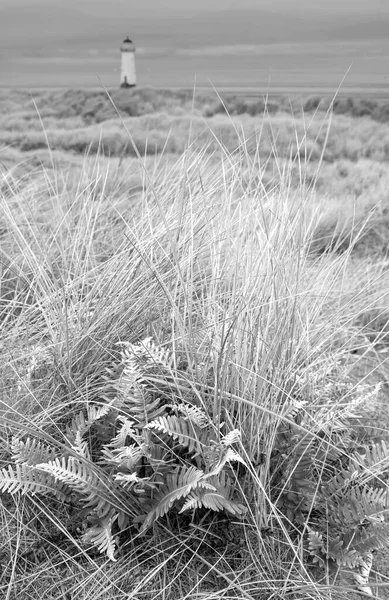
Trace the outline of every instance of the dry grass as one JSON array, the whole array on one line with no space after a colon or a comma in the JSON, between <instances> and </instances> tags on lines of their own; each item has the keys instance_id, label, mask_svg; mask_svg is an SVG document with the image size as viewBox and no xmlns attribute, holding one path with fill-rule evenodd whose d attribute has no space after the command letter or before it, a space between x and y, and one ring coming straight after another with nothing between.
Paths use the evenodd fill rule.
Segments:
<instances>
[{"instance_id":1,"label":"dry grass","mask_svg":"<svg viewBox=\"0 0 389 600\"><path fill-rule=\"evenodd\" d=\"M312 148L320 155L325 136L323 122L282 115L234 119L151 115L124 120L135 140L148 138L147 148L153 148L153 134L175 140L174 151L167 143L166 154L135 159L106 158L98 153L110 139L110 154L121 154L124 145L132 146L121 121L107 121L107 130L86 157L73 159L62 151L84 151L100 132L97 125L76 130L78 115L69 116L62 129L2 131L3 140L22 151L22 144L42 144L42 157L32 166L17 166L5 172L2 184L0 256L1 386L1 466L8 464L10 434L35 431L42 437L55 426L61 435L61 424L56 420L65 407L79 406L101 393L106 367L115 363L118 340L136 341L150 335L157 343L186 358L188 377L213 390L210 415L225 414L228 429L238 427L243 435L242 449L250 464L264 454L264 463L238 480L250 511L242 523L216 514L184 525L173 516L161 521L145 538L129 538L120 548L117 564L89 551L81 544L82 519L62 506L44 504L37 498L4 496L1 508L3 581L0 585L3 598L162 599L348 598L351 590L331 578L325 579L308 563L301 537L280 514L268 459L285 406L292 398L306 401L314 419L324 394L350 384L337 400L360 395L358 385L387 381L386 341L389 305L387 259L358 251L361 239L387 214L380 188L372 202L367 192L376 182L367 182L360 204L351 196L341 214L338 207L346 189L334 189L332 204L323 180L339 167L339 186L358 186L371 171L371 162L347 162L346 146L362 136L374 138L376 124L344 117L333 120L335 142L330 138L325 152L339 152L343 167L325 163L317 177L317 161L312 162ZM33 356L39 361L43 349L50 354L52 369L31 369ZM374 162L374 171L385 181L385 166ZM44 151L46 133L53 152ZM386 245L374 244L377 254Z\"/></svg>"}]
</instances>

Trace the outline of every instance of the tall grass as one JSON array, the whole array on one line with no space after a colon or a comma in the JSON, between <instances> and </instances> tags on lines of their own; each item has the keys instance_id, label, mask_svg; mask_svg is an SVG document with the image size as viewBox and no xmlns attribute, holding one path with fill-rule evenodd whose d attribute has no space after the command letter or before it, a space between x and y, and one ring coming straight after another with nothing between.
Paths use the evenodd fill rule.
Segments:
<instances>
[{"instance_id":1,"label":"tall grass","mask_svg":"<svg viewBox=\"0 0 389 600\"><path fill-rule=\"evenodd\" d=\"M1 587L3 598L72 598L95 599L166 598L347 598L350 590L342 579L330 576L321 581L308 559L296 527L280 511L277 503L282 491L271 470L270 460L279 428L291 403L304 400L310 424L327 421L323 403L330 388L338 417L355 396L363 405L359 384L375 383L377 370L387 375L381 321L365 315L387 311L387 261L355 257L354 249L368 224L354 221L349 227L347 244L341 246L339 231L330 230L332 252L314 253L323 218L322 209L313 202L304 163L300 160L298 186L290 183L296 163L278 161L272 185L262 183L264 165L259 142L255 151L236 127L237 151L232 153L215 137L220 151L214 157L207 145L194 150L190 145L178 160L165 164L140 158L113 186L109 168L96 157L87 157L76 181L59 168L20 182L8 177L1 196L2 221L0 311L2 353L1 366L1 466L8 464L10 436L24 433L45 440L50 430L60 441L64 431L64 414L101 397L106 387L106 369L118 363L118 341L136 342L150 335L159 346L172 350L176 369L181 369L213 419L225 421L226 431L238 428L242 433L241 450L249 467L236 478L249 512L242 522L218 515L183 523L174 515L162 520L144 537L129 537L120 549L115 565L81 545L82 517L69 508L43 503L38 496L5 496L1 504L3 580ZM129 176L139 181L137 195L129 198L124 183ZM355 380L355 373L365 368L367 356L374 363ZM383 407L379 434L387 436ZM374 341L368 334L375 325L378 330Z\"/></svg>"},{"instance_id":2,"label":"tall grass","mask_svg":"<svg viewBox=\"0 0 389 600\"><path fill-rule=\"evenodd\" d=\"M356 119L350 116L338 115L333 120L331 137L327 140L322 127L324 116L319 113L306 117L300 110L295 116L285 113L256 116L247 115L231 116L220 114L205 118L198 112L192 116L187 113L179 115L161 112L134 117L127 117L123 120L131 133L141 154L157 154L170 153L179 155L184 151L189 133L200 151L205 147L212 154L218 147L214 135L231 154L239 148L239 130L243 130L248 152L254 156L258 150L265 161L273 148L277 153L277 157L287 159L298 151L298 144L306 137L304 151L311 161L318 161L322 154L325 164L341 160L355 162L365 159L380 162L388 161L389 143L388 125L377 123L367 117ZM83 124L77 118L55 119L49 116L40 120L37 116L27 121L18 117L11 119L4 117L0 122L0 143L3 147L1 155L5 157L9 148L18 149L24 153L34 153L47 147L47 140L52 149L75 154L96 153L103 151L106 156L137 156L134 148L129 142L119 117L108 119L101 123ZM257 146L257 139L260 134L261 144Z\"/></svg>"}]
</instances>

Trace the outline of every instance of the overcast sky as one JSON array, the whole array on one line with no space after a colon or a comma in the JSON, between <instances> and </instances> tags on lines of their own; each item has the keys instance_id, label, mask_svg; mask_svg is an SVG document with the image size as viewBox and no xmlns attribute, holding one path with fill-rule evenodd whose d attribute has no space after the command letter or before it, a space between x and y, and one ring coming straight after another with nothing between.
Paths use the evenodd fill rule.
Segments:
<instances>
[{"instance_id":1,"label":"overcast sky","mask_svg":"<svg viewBox=\"0 0 389 600\"><path fill-rule=\"evenodd\" d=\"M150 12L162 15L166 12L193 13L200 11L221 11L229 9L250 9L295 12L306 11L317 14L328 13L353 13L357 12L371 14L377 11L389 14L389 0L383 0L256 0L195 0L195 2L186 0L109 0L66 0L66 4L63 0L1 0L1 5L18 7L44 5L48 6L59 5L74 6L91 10L100 14L112 14L113 10L130 12L135 15ZM21 20L24 15L20 14Z\"/></svg>"},{"instance_id":2,"label":"overcast sky","mask_svg":"<svg viewBox=\"0 0 389 600\"><path fill-rule=\"evenodd\" d=\"M0 0L0 85L5 86L36 83L36 85L68 85L101 76L109 81L116 81L120 42L129 34L136 44L139 79L147 84L167 82L174 76L178 86L183 76L207 78L211 80L244 77L249 80L256 72L282 68L291 73L294 68L304 75L304 69L316 70L318 80L324 72L342 73L350 66L376 81L383 81L389 70L389 0L190 0L47 0Z\"/></svg>"}]
</instances>

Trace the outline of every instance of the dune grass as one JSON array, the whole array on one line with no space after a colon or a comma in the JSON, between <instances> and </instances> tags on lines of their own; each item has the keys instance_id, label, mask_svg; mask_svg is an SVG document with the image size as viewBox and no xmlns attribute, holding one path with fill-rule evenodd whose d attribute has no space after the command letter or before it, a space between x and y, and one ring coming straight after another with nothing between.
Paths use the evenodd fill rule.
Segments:
<instances>
[{"instance_id":1,"label":"dune grass","mask_svg":"<svg viewBox=\"0 0 389 600\"><path fill-rule=\"evenodd\" d=\"M148 156L124 162L89 153L72 173L60 164L19 177L11 170L5 174L1 191L0 286L1 354L0 371L1 448L0 465L4 470L12 461L11 437L34 438L64 447L69 419L92 402L103 403L112 372L120 367L119 342L137 343L149 337L173 356L170 385L175 394L193 394L213 423L224 422L224 433L238 429L242 436L236 447L246 463L232 470L235 491L248 510L243 518L208 509L182 516L174 508L143 535L134 528L118 537L115 563L84 542L87 520L77 504L50 501L38 494L1 494L2 597L7 598L160 599L177 598L350 598L354 583L335 560L318 567L307 541L312 513L321 511L319 480L312 478L311 504L302 511L287 494L296 494L296 475L304 461L304 440L311 440L315 461L321 448L315 442L329 435L326 454L345 442L357 452L363 445L387 439L389 419L378 383L387 383L388 261L376 241L377 254L357 252L375 217L363 206L359 215L352 200L343 218L319 201L311 180L319 177L309 161L304 138L296 129L288 147L301 140L291 158L273 153L271 176L263 159L260 135L254 145L245 128L228 121L236 140L233 152L210 123L213 144L198 136L194 119L191 146L188 134L178 157ZM381 459L362 470L363 484L387 485L387 458ZM384 573L369 580L379 598L389 579ZM357 183L352 167L344 163L349 181ZM344 422L353 425L350 441ZM360 416L350 416L350 405Z\"/></svg>"}]
</instances>

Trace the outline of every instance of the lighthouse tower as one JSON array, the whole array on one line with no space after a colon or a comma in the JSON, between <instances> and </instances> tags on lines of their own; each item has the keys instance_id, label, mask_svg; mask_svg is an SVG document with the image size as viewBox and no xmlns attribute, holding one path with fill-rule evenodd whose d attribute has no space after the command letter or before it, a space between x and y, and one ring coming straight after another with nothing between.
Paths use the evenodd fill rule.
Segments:
<instances>
[{"instance_id":1,"label":"lighthouse tower","mask_svg":"<svg viewBox=\"0 0 389 600\"><path fill-rule=\"evenodd\" d=\"M121 46L121 67L120 88L128 88L136 86L135 54L135 47L132 41L127 37L123 42Z\"/></svg>"}]
</instances>

